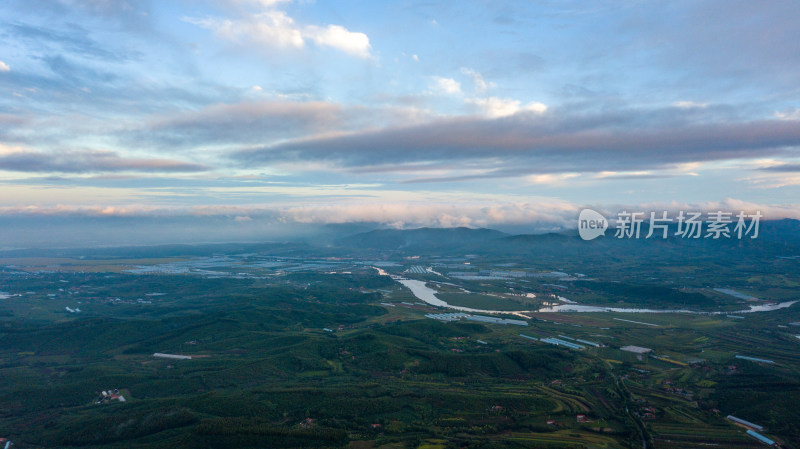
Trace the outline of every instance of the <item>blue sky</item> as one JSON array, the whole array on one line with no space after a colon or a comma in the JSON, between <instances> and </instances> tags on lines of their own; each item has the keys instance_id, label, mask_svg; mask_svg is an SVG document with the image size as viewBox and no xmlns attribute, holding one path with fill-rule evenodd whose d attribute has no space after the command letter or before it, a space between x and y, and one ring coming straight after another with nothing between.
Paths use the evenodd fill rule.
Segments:
<instances>
[{"instance_id":1,"label":"blue sky","mask_svg":"<svg viewBox=\"0 0 800 449\"><path fill-rule=\"evenodd\" d=\"M210 217L236 224L376 222L394 226L493 226L567 222L583 207L761 208L772 217L799 217L800 141L800 6L797 2L691 1L370 2L290 0L142 1L128 0L6 0L0 6L0 217Z\"/></svg>"}]
</instances>

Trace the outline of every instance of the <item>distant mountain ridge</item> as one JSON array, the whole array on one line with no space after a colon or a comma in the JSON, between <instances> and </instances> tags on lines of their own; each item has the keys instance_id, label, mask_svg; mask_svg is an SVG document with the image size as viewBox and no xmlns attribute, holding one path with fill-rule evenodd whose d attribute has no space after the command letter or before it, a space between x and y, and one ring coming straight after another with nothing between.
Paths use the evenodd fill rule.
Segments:
<instances>
[{"instance_id":1,"label":"distant mountain ridge","mask_svg":"<svg viewBox=\"0 0 800 449\"><path fill-rule=\"evenodd\" d=\"M653 237L647 240L648 226L646 222L642 224L640 238L614 238L615 229L609 228L604 236L588 242L580 239L576 230L568 230L558 233L532 234L508 234L497 230L482 228L422 228L402 230L394 229L379 229L347 236L336 241L336 247L355 251L368 250L399 251L408 253L431 254L445 250L488 255L536 255L540 257L551 257L569 254L576 257L605 257L613 253L634 254L640 257L655 257L666 252L678 256L685 251L695 254L720 255L724 254L728 257L738 257L746 253L770 253L776 255L795 255L795 251L800 252L800 220L785 219L772 221L761 221L758 239L729 237L717 239L705 238L705 227L701 238L694 239L675 237L676 226L671 225L668 239L660 238L660 231Z\"/></svg>"},{"instance_id":2,"label":"distant mountain ridge","mask_svg":"<svg viewBox=\"0 0 800 449\"><path fill-rule=\"evenodd\" d=\"M782 219L761 222L758 239L726 238L715 240L709 238L683 239L674 236L675 225L670 226L670 237L666 239L657 238L645 239L648 227L646 222L642 224L640 239L619 239L614 237L614 228L607 229L605 236L588 242L581 240L575 229L546 233L514 234L492 229L459 227L453 228L375 229L376 223L363 223L328 226L314 238L307 237L270 243L217 243L177 244L105 247L17 249L0 251L1 257L79 257L102 258L191 257L225 253L248 253L295 254L309 251L328 256L341 255L343 251L358 253L364 250L397 251L424 254L432 254L446 250L467 254L562 255L566 252L577 255L602 254L618 251L631 251L639 254L700 249L707 251L729 250L733 256L735 252L748 251L770 252L778 256L800 256L800 220ZM374 229L362 233L368 226Z\"/></svg>"},{"instance_id":3,"label":"distant mountain ridge","mask_svg":"<svg viewBox=\"0 0 800 449\"><path fill-rule=\"evenodd\" d=\"M392 250L409 249L440 249L454 247L470 247L477 244L508 237L506 233L492 229L459 227L455 228L429 228L428 227L407 230L387 229L380 229L357 234L340 239L337 245L358 248L367 248Z\"/></svg>"}]
</instances>

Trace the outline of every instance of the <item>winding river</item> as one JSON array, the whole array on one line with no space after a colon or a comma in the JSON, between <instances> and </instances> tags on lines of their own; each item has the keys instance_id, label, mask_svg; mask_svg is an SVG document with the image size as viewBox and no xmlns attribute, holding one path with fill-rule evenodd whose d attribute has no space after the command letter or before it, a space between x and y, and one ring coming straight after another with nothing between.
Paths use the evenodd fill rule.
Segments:
<instances>
[{"instance_id":1,"label":"winding river","mask_svg":"<svg viewBox=\"0 0 800 449\"><path fill-rule=\"evenodd\" d=\"M433 306L444 307L460 311L468 312L481 313L510 314L514 314L526 311L500 311L477 309L451 305L440 299L436 295L436 291L428 287L424 281L405 279L394 279L411 290L414 295L419 299Z\"/></svg>"},{"instance_id":2,"label":"winding river","mask_svg":"<svg viewBox=\"0 0 800 449\"><path fill-rule=\"evenodd\" d=\"M467 312L514 314L524 312L542 312L546 313L567 312L577 312L581 313L596 312L645 313L682 313L704 315L721 315L749 313L772 311L787 308L798 302L798 300L776 303L749 306L747 309L735 311L714 311L710 312L685 309L664 309L630 308L591 306L576 304L566 304L541 308L536 311L501 311L477 309L450 305L436 296L436 291L427 286L424 281L394 278L400 283L408 288L419 299L433 306L444 307Z\"/></svg>"}]
</instances>

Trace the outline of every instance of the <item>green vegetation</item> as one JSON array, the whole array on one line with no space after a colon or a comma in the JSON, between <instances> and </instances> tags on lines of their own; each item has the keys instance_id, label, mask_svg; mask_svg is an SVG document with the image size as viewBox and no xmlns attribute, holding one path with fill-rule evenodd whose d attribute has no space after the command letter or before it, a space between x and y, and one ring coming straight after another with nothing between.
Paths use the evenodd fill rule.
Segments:
<instances>
[{"instance_id":1,"label":"green vegetation","mask_svg":"<svg viewBox=\"0 0 800 449\"><path fill-rule=\"evenodd\" d=\"M485 310L512 311L529 310L538 308L530 303L522 300L522 298L512 298L500 296L492 296L483 294L465 293L443 293L436 296L450 304L456 306L473 308Z\"/></svg>"},{"instance_id":2,"label":"green vegetation","mask_svg":"<svg viewBox=\"0 0 800 449\"><path fill-rule=\"evenodd\" d=\"M612 257L599 265L581 265L579 259L597 257L608 248L570 253L571 241L562 241L562 254L549 253L547 239L535 240L542 248L536 258L526 254L519 239L483 232L474 246L426 256L404 251L425 247L427 231L403 241L403 233L391 232L392 243L403 249L270 247L280 255L260 256L255 248L214 246L212 258L203 258L196 248L184 255L176 248L132 253L81 259L75 254L60 254L58 258L4 259L0 279L0 337L0 436L11 438L17 447L146 448L442 448L638 448L645 444L648 448L761 447L724 416L730 413L766 427L764 433L788 448L800 448L800 350L799 304L779 311L730 317L725 314L533 313L508 318L527 319L528 327L466 321L442 322L424 317L426 313L449 311L425 305L403 286L370 267L377 262L396 275L413 266L432 267L436 273L407 274L435 286L439 298L453 305L496 310L535 310L560 296L588 305L735 311L750 306L742 300L713 292L719 286L741 289L767 301L790 300L800 280L796 259L774 259L774 246L743 249L751 255L760 253L751 271L703 246L681 261L667 246L661 263L635 266L629 259ZM121 266L189 266L196 261L199 272L128 274ZM585 350L566 349L523 337L584 340ZM496 273L481 280L465 280L447 276L448 270ZM515 241L513 251L480 249L492 238ZM118 389L125 400L96 401L103 390ZM619 348L630 344L654 350L640 358ZM758 364L735 358L738 354L771 359L775 364ZM153 357L154 352L190 356L187 360ZM459 239L453 236L439 241L445 247ZM379 244L379 233L367 240Z\"/></svg>"},{"instance_id":3,"label":"green vegetation","mask_svg":"<svg viewBox=\"0 0 800 449\"><path fill-rule=\"evenodd\" d=\"M712 307L717 305L713 299L700 293L694 292L687 292L661 285L645 284L633 284L621 282L577 281L572 284L578 290L583 289L597 295L602 301L595 299L595 303L621 302L637 306L650 307L654 306L668 308L692 308L696 310Z\"/></svg>"}]
</instances>

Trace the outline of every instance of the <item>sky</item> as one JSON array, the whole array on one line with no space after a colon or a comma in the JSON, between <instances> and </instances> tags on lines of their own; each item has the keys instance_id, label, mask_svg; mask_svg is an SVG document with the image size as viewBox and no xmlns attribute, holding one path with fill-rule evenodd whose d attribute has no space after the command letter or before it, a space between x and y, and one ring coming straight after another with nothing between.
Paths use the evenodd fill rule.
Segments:
<instances>
[{"instance_id":1,"label":"sky","mask_svg":"<svg viewBox=\"0 0 800 449\"><path fill-rule=\"evenodd\" d=\"M432 1L212 0L3 0L0 9L0 242L4 246L136 240L230 240L250 239L303 225L367 222L393 227L442 226L548 229L572 223L581 208L764 210L768 218L800 218L800 35L798 2L597 0L436 2ZM145 239L140 230L163 229ZM192 223L196 232L180 232Z\"/></svg>"}]
</instances>

